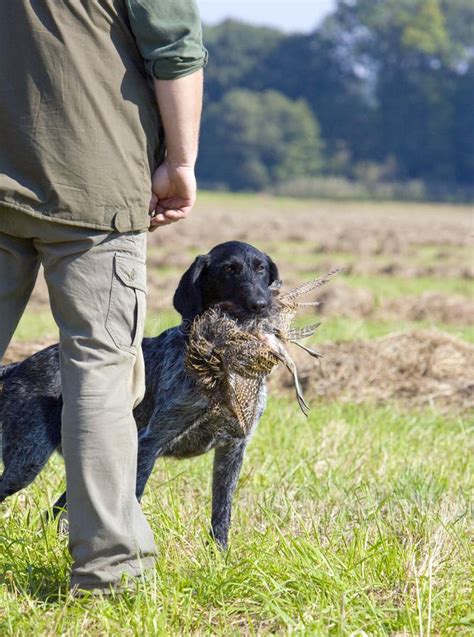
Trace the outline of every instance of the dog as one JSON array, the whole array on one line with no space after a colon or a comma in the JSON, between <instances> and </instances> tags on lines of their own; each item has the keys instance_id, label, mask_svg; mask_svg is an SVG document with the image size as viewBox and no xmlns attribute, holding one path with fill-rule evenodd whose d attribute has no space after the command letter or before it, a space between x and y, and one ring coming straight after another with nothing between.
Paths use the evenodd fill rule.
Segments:
<instances>
[{"instance_id":1,"label":"dog","mask_svg":"<svg viewBox=\"0 0 474 637\"><path fill-rule=\"evenodd\" d=\"M189 328L194 319L211 307L221 306L229 316L240 322L270 315L274 298L271 289L280 282L277 266L270 257L247 243L232 241L215 246L208 254L198 256L181 278L173 298L173 305L182 318L182 323L155 337L143 339L142 346L145 364L146 388L144 399L133 411L138 430L138 455L136 495L139 500L158 457L188 458L214 450L211 535L221 549L227 549L232 502L246 447L267 404L265 381L260 388L254 422L246 434L229 418L208 413L209 400L186 370L184 364ZM4 469L0 482L0 502L31 483L41 471L54 450L60 451L62 399L59 360L59 345L55 344L20 362L0 367L0 383L4 384L0 396L0 420ZM53 506L53 515L57 514L66 507L65 492Z\"/></svg>"}]
</instances>

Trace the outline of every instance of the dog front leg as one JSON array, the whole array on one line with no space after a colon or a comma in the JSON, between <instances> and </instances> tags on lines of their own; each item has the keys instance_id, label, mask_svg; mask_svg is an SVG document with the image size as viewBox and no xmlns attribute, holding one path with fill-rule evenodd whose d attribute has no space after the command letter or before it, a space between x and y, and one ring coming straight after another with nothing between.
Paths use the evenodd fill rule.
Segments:
<instances>
[{"instance_id":1,"label":"dog front leg","mask_svg":"<svg viewBox=\"0 0 474 637\"><path fill-rule=\"evenodd\" d=\"M146 434L139 438L138 445L137 470L136 495L137 499L140 501L143 495L144 489L153 469L155 463L160 454L160 446L156 436L151 436Z\"/></svg>"},{"instance_id":2,"label":"dog front leg","mask_svg":"<svg viewBox=\"0 0 474 637\"><path fill-rule=\"evenodd\" d=\"M233 497L239 476L242 464L246 446L246 440L239 440L225 443L215 448L213 472L212 499L212 511L211 534L221 549L225 550L228 545L228 536L231 520L231 510Z\"/></svg>"},{"instance_id":3,"label":"dog front leg","mask_svg":"<svg viewBox=\"0 0 474 637\"><path fill-rule=\"evenodd\" d=\"M172 427L158 429L158 425L154 426L152 425L139 434L138 443L137 466L136 497L140 502L147 482L151 474L157 459L166 453L173 441L182 432ZM166 422L168 415L166 412L159 416Z\"/></svg>"}]
</instances>

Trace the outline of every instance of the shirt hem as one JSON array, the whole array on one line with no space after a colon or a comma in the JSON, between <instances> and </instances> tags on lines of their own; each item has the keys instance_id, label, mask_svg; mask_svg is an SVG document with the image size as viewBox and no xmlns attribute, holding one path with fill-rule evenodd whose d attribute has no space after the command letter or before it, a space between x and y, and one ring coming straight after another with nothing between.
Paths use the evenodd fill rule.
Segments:
<instances>
[{"instance_id":1,"label":"shirt hem","mask_svg":"<svg viewBox=\"0 0 474 637\"><path fill-rule=\"evenodd\" d=\"M145 231L150 227L150 223L133 223L124 223L123 215L120 222L120 228L118 223L114 222L115 216L111 219L110 223L98 223L90 221L83 221L75 219L67 219L56 213L52 214L48 214L17 203L12 202L0 197L0 212L2 207L11 210L17 210L30 216L49 222L72 226L115 232ZM120 209L116 208L118 216L123 211L128 218L130 215L130 211L124 208Z\"/></svg>"}]
</instances>

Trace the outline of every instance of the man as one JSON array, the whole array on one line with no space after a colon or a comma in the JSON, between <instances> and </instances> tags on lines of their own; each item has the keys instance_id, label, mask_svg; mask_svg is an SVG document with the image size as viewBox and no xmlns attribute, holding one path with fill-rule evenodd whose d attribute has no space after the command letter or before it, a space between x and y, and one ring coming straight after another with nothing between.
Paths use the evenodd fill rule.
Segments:
<instances>
[{"instance_id":1,"label":"man","mask_svg":"<svg viewBox=\"0 0 474 637\"><path fill-rule=\"evenodd\" d=\"M137 438L132 410L144 394L143 362L140 346L144 323L146 283L145 262L145 231L185 218L195 202L196 184L194 175L202 97L202 70L206 60L197 8L193 0L17 0L0 4L0 358L4 354L34 286L40 262L44 267L52 311L60 331L62 396L62 446L66 468L73 588L106 590L118 584L123 575L136 576L153 566L155 550L152 534L135 497Z\"/></svg>"}]
</instances>

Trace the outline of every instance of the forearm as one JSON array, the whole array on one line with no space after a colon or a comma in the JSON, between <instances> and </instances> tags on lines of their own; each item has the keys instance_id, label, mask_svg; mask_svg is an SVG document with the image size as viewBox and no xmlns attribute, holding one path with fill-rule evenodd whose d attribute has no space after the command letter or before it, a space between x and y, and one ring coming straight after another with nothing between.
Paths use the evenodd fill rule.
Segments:
<instances>
[{"instance_id":1,"label":"forearm","mask_svg":"<svg viewBox=\"0 0 474 637\"><path fill-rule=\"evenodd\" d=\"M199 130L202 106L203 80L202 69L207 63L207 52L202 42L202 27L196 0L125 0L130 20L130 24L147 71L153 79L156 97L165 133L167 154L165 161L155 168L152 178L152 190L149 208L151 218L150 230L186 217L194 205L196 198L196 183L194 167L197 158Z\"/></svg>"},{"instance_id":2,"label":"forearm","mask_svg":"<svg viewBox=\"0 0 474 637\"><path fill-rule=\"evenodd\" d=\"M174 166L183 166L194 167L197 156L203 94L203 72L200 70L189 75L172 80L154 80L155 92L165 133L167 150L167 162Z\"/></svg>"}]
</instances>

